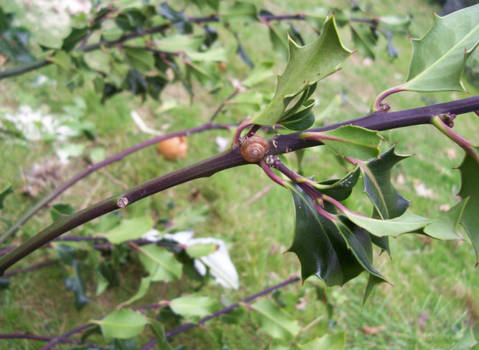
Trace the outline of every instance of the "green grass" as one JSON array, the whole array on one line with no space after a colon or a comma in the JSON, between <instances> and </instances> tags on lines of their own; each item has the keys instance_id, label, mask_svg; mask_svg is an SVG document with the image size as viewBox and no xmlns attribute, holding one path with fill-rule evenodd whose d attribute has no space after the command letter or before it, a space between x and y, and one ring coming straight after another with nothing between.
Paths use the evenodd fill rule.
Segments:
<instances>
[{"instance_id":1,"label":"green grass","mask_svg":"<svg viewBox=\"0 0 479 350\"><path fill-rule=\"evenodd\" d=\"M469 242L438 242L405 235L391 241L392 259L383 254L376 257L376 265L392 284L380 285L365 306L360 306L367 278L361 276L342 287L326 289L327 300L333 305L333 318L328 321L325 304L316 297L316 288L323 284L315 277L282 290L280 297L288 302L287 310L305 327L319 318L298 340L302 343L329 331L346 331L348 349L448 349L458 343L464 329L471 326L479 336L479 276L474 268L475 257ZM291 244L294 225L292 201L288 192L276 186L270 188L270 182L256 166L245 166L169 189L127 209L124 216L143 210L149 211L156 218L172 217L189 206L208 206L208 220L195 226L196 235L218 237L228 242L230 254L239 272L241 286L238 291L223 290L219 285L209 284L199 292L217 299L222 296L234 301L256 292L299 272L299 262L293 254L282 254ZM106 315L135 292L141 271L132 263L121 275L121 287L109 289L97 298L92 271L87 277L87 291L93 301L80 311L74 310L73 295L62 286L68 272L63 266L54 266L12 278L10 288L0 293L0 333L21 332L48 335L58 335L92 319ZM440 205L454 205L459 184L458 166L462 157L461 150L429 126L383 132L388 144L397 143L400 152L414 155L400 164L393 172L394 184L411 202L411 208L415 213L433 216L438 215ZM54 94L48 86L37 88L30 84L36 73L31 74L2 82L0 104L13 109L22 104L57 112L79 95L87 102L86 118L95 122L98 136L94 142L81 140L89 148L104 146L110 155L149 137L137 130L128 114L139 107L142 101L124 93L103 104L90 86L71 92L59 85ZM317 93L320 100L318 113L340 92L348 101L336 108L325 119L329 123L365 115L376 95L388 87L396 85L405 79L410 55L408 37L395 35L394 42L401 54L397 60L391 62L382 49L376 62L369 67L357 52L338 74L321 83ZM212 131L188 137L189 151L186 159L171 163L159 158L154 148L143 150L85 179L63 195L59 201L70 203L75 209L122 191L107 174L129 187L212 155L216 153L215 135L230 137L230 132ZM228 324L219 319L206 324L207 330L198 328L181 334L173 340L173 345L186 344L192 349L217 349L226 344L233 349L262 349L276 343L259 330L259 320L244 308L240 324ZM11 182L16 192L7 198L2 216L15 219L36 200L20 195L23 185L22 172L28 172L33 163L54 158L54 144L36 143L21 145L4 142L0 144L0 188ZM216 95L209 95L199 85L192 105L180 85L176 84L164 93L164 100L176 99L181 107L165 113L157 113L161 105L156 101L147 100L141 114L152 127L175 131L203 123L230 91L222 90ZM426 1L410 0L398 3L391 1L369 2L375 14L404 13L415 10L411 33L423 34L431 23L433 7ZM285 62L271 50L266 29L258 23L241 28L240 35L244 48L256 63L269 58L277 61L275 68L278 72ZM321 179L339 176L348 170L324 149L307 150L304 161L305 174ZM184 278L171 284L156 283L145 298L133 304L140 305L171 298L191 291L195 283ZM467 96L461 93L424 95L405 93L389 98L394 111L424 105L428 100L443 101ZM234 53L231 34L222 31L222 39L230 54L226 76L245 78L248 74L246 67ZM266 2L266 7L277 13L307 11L318 2L304 0L296 1ZM479 131L479 119L472 114L458 117L456 124L457 131L473 140ZM49 213L45 210L27 224L15 244L50 223ZM0 349L39 349L39 342L0 340ZM229 122L246 118L241 108L233 107L223 112L219 120ZM80 158L68 164L61 176L65 181L87 164ZM25 266L48 257L50 249L34 253L18 266ZM431 198L418 196L415 186L422 185L433 192ZM348 204L366 211L370 208L363 197ZM366 335L363 326L384 328L375 335ZM41 72L54 78L57 70L50 66ZM275 82L269 81L260 86L265 92L273 89ZM173 199L177 207L168 213L165 202ZM265 188L266 193L248 206L247 202ZM314 35L306 23L297 26L307 31L306 39ZM347 31L343 35L346 46L353 47ZM420 314L429 316L424 326L419 326ZM295 307L300 298L307 306L299 311ZM295 165L295 155L288 155L287 159ZM92 341L101 341L100 337L91 337ZM82 233L82 227L72 233Z\"/></svg>"}]
</instances>

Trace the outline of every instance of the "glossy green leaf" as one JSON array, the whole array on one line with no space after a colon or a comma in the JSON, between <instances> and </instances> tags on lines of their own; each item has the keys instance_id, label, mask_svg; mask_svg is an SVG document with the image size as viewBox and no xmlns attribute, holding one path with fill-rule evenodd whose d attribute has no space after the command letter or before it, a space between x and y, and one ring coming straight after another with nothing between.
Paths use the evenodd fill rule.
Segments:
<instances>
[{"instance_id":1,"label":"glossy green leaf","mask_svg":"<svg viewBox=\"0 0 479 350\"><path fill-rule=\"evenodd\" d=\"M347 174L344 178L340 179L327 180L318 184L317 189L322 193L332 197L339 201L343 201L351 195L353 189L359 179L360 171L358 166L354 170Z\"/></svg>"},{"instance_id":2,"label":"glossy green leaf","mask_svg":"<svg viewBox=\"0 0 479 350\"><path fill-rule=\"evenodd\" d=\"M225 49L221 47L216 47L204 52L188 51L187 56L192 59L191 60L199 62L223 62L227 60L226 53Z\"/></svg>"},{"instance_id":3,"label":"glossy green leaf","mask_svg":"<svg viewBox=\"0 0 479 350\"><path fill-rule=\"evenodd\" d=\"M264 298L250 305L251 309L255 310L260 315L260 320L261 330L276 339L289 339L298 335L300 331L300 327L297 321L282 309L270 299Z\"/></svg>"},{"instance_id":4,"label":"glossy green leaf","mask_svg":"<svg viewBox=\"0 0 479 350\"><path fill-rule=\"evenodd\" d=\"M388 29L392 31L399 32L407 30L409 26L411 23L411 16L386 15L381 16L377 17L379 24L380 28Z\"/></svg>"},{"instance_id":5,"label":"glossy green leaf","mask_svg":"<svg viewBox=\"0 0 479 350\"><path fill-rule=\"evenodd\" d=\"M367 300L372 293L375 287L376 286L381 283L385 282L384 279L378 277L372 274L370 274L368 278L368 280L366 288L363 296L362 305L364 306Z\"/></svg>"},{"instance_id":6,"label":"glossy green leaf","mask_svg":"<svg viewBox=\"0 0 479 350\"><path fill-rule=\"evenodd\" d=\"M188 36L190 35L172 35L161 39L155 40L156 47L162 51L171 52L196 51L200 48L204 40L204 36L202 35Z\"/></svg>"},{"instance_id":7,"label":"glossy green leaf","mask_svg":"<svg viewBox=\"0 0 479 350\"><path fill-rule=\"evenodd\" d=\"M84 27L76 28L72 28L72 29L69 35L63 39L63 43L62 44L61 49L67 52L69 52L73 49L74 49L77 44L78 43L87 36L91 29L86 26Z\"/></svg>"},{"instance_id":8,"label":"glossy green leaf","mask_svg":"<svg viewBox=\"0 0 479 350\"><path fill-rule=\"evenodd\" d=\"M140 72L145 73L152 70L154 67L155 60L154 59L153 53L142 48L125 48L125 54L131 66Z\"/></svg>"},{"instance_id":9,"label":"glossy green leaf","mask_svg":"<svg viewBox=\"0 0 479 350\"><path fill-rule=\"evenodd\" d=\"M137 291L134 295L124 302L121 303L122 306L126 306L142 298L147 292L151 284L152 280L151 281L151 276L146 276L148 277L143 277L140 282L140 284Z\"/></svg>"},{"instance_id":10,"label":"glossy green leaf","mask_svg":"<svg viewBox=\"0 0 479 350\"><path fill-rule=\"evenodd\" d=\"M352 227L352 231L342 223L336 224L315 212L311 199L298 188L292 191L295 210L295 233L292 245L288 250L296 254L301 264L301 275L303 280L312 275L318 275L328 286L342 285L362 272L365 266L371 266L372 253L371 242L368 233L358 227ZM364 260L360 262L356 256ZM374 274L378 272L371 269Z\"/></svg>"},{"instance_id":11,"label":"glossy green leaf","mask_svg":"<svg viewBox=\"0 0 479 350\"><path fill-rule=\"evenodd\" d=\"M3 209L4 207L4 203L3 203L5 199L9 194L13 193L13 189L10 185L5 188L5 189L0 192L0 209Z\"/></svg>"},{"instance_id":12,"label":"glossy green leaf","mask_svg":"<svg viewBox=\"0 0 479 350\"><path fill-rule=\"evenodd\" d=\"M216 306L216 301L208 297L196 295L187 295L189 296L184 296L171 300L169 304L170 308L177 314L179 314L187 319L196 321L205 316L213 312Z\"/></svg>"},{"instance_id":13,"label":"glossy green leaf","mask_svg":"<svg viewBox=\"0 0 479 350\"><path fill-rule=\"evenodd\" d=\"M68 71L72 69L72 64L70 55L68 55L65 51L61 50L60 50L52 57L48 58L48 60L52 62L62 69L66 71Z\"/></svg>"},{"instance_id":14,"label":"glossy green leaf","mask_svg":"<svg viewBox=\"0 0 479 350\"><path fill-rule=\"evenodd\" d=\"M394 188L391 182L391 169L400 161L408 157L408 156L399 155L395 153L394 147L381 154L379 158L369 161L365 166L361 168L363 175L365 191L382 219L390 219L399 216L405 212L410 203L400 195L398 191Z\"/></svg>"},{"instance_id":15,"label":"glossy green leaf","mask_svg":"<svg viewBox=\"0 0 479 350\"><path fill-rule=\"evenodd\" d=\"M83 58L87 66L96 71L103 72L101 73L109 74L110 72L111 57L108 53L101 50L96 50L94 51L88 52L83 55Z\"/></svg>"},{"instance_id":16,"label":"glossy green leaf","mask_svg":"<svg viewBox=\"0 0 479 350\"><path fill-rule=\"evenodd\" d=\"M375 58L375 49L377 38L372 31L370 27L360 26L354 26L350 23L351 32L353 40L355 47L363 56L368 57L374 60Z\"/></svg>"},{"instance_id":17,"label":"glossy green leaf","mask_svg":"<svg viewBox=\"0 0 479 350\"><path fill-rule=\"evenodd\" d=\"M464 89L461 79L466 59L479 43L479 4L452 13L443 17L435 15L433 26L423 38L413 40L413 55L406 84L399 86L404 89L415 91L435 91L460 90Z\"/></svg>"},{"instance_id":18,"label":"glossy green leaf","mask_svg":"<svg viewBox=\"0 0 479 350\"><path fill-rule=\"evenodd\" d=\"M345 337L345 333L338 333L336 334L326 334L319 338L314 339L304 345L300 345L300 350L344 350L346 342Z\"/></svg>"},{"instance_id":19,"label":"glossy green leaf","mask_svg":"<svg viewBox=\"0 0 479 350\"><path fill-rule=\"evenodd\" d=\"M183 34L187 34L193 32L193 26L185 15L183 11L177 11L172 8L167 2L162 2L158 7L158 12L167 19L175 26L179 33Z\"/></svg>"},{"instance_id":20,"label":"glossy green leaf","mask_svg":"<svg viewBox=\"0 0 479 350\"><path fill-rule=\"evenodd\" d=\"M130 219L125 219L120 222L120 225L101 235L107 238L110 242L114 244L118 244L126 241L139 238L147 232L153 228L153 219L149 216L144 216L142 217L137 217Z\"/></svg>"},{"instance_id":21,"label":"glossy green leaf","mask_svg":"<svg viewBox=\"0 0 479 350\"><path fill-rule=\"evenodd\" d=\"M269 33L269 37L274 51L282 55L286 59L288 56L289 49L288 44L288 33L286 29L279 23L269 23L268 25Z\"/></svg>"},{"instance_id":22,"label":"glossy green leaf","mask_svg":"<svg viewBox=\"0 0 479 350\"><path fill-rule=\"evenodd\" d=\"M432 222L432 220L412 213L408 211L398 217L392 219L384 220L366 217L349 211L345 211L345 215L353 222L359 226L364 228L372 234L378 236L396 236L400 234L416 231L421 229Z\"/></svg>"},{"instance_id":23,"label":"glossy green leaf","mask_svg":"<svg viewBox=\"0 0 479 350\"><path fill-rule=\"evenodd\" d=\"M346 125L332 130L319 133L303 133L304 137L316 138L322 142L336 153L342 156L347 156L356 159L367 160L379 157L379 145L382 139L378 131L375 131L352 125Z\"/></svg>"},{"instance_id":24,"label":"glossy green leaf","mask_svg":"<svg viewBox=\"0 0 479 350\"><path fill-rule=\"evenodd\" d=\"M479 176L479 164L471 155L467 154L459 168L461 175L461 188L459 194L463 199L470 198L463 212L461 223L467 233L476 252L476 259L479 263L479 187L477 184L477 180ZM479 152L479 147L475 147L476 153Z\"/></svg>"},{"instance_id":25,"label":"glossy green leaf","mask_svg":"<svg viewBox=\"0 0 479 350\"><path fill-rule=\"evenodd\" d=\"M198 244L188 245L186 249L186 251L190 257L195 258L200 258L200 257L209 255L213 253L218 250L218 245L213 243L210 243L206 244Z\"/></svg>"},{"instance_id":26,"label":"glossy green leaf","mask_svg":"<svg viewBox=\"0 0 479 350\"><path fill-rule=\"evenodd\" d=\"M266 108L252 120L252 123L263 125L273 125L282 119L291 99L299 94L308 87L338 70L339 64L343 61L350 55L350 51L344 47L339 37L334 19L332 17L327 19L318 38L308 45L301 47L290 39L289 42L289 59L286 67L283 73L279 76L274 97Z\"/></svg>"},{"instance_id":27,"label":"glossy green leaf","mask_svg":"<svg viewBox=\"0 0 479 350\"><path fill-rule=\"evenodd\" d=\"M383 276L372 265L372 246L369 234L362 228L353 224L354 223L344 220L333 222L347 244L348 249L352 252L358 263L368 272L372 275L384 280Z\"/></svg>"},{"instance_id":28,"label":"glossy green leaf","mask_svg":"<svg viewBox=\"0 0 479 350\"><path fill-rule=\"evenodd\" d=\"M255 67L250 73L246 79L242 83L243 85L250 88L259 83L272 78L274 75L273 66L274 68L274 62L270 61L265 61L255 66Z\"/></svg>"},{"instance_id":29,"label":"glossy green leaf","mask_svg":"<svg viewBox=\"0 0 479 350\"><path fill-rule=\"evenodd\" d=\"M235 2L231 4L224 2L220 2L220 17L224 20L228 21L237 20L256 20L257 18L258 9L256 7L253 3L245 2Z\"/></svg>"},{"instance_id":30,"label":"glossy green leaf","mask_svg":"<svg viewBox=\"0 0 479 350\"><path fill-rule=\"evenodd\" d=\"M114 311L101 320L94 320L90 322L100 325L103 336L107 338L128 339L139 335L143 330L148 321L144 315L129 309L120 309Z\"/></svg>"},{"instance_id":31,"label":"glossy green leaf","mask_svg":"<svg viewBox=\"0 0 479 350\"><path fill-rule=\"evenodd\" d=\"M458 231L458 226L461 222L464 210L470 198L468 197L456 205L445 213L441 213L439 217L434 219L430 224L425 227L424 232L428 235L435 238L445 240L451 240L458 239L462 238Z\"/></svg>"},{"instance_id":32,"label":"glossy green leaf","mask_svg":"<svg viewBox=\"0 0 479 350\"><path fill-rule=\"evenodd\" d=\"M163 281L168 282L181 278L182 266L180 262L176 260L175 256L164 248L154 245L150 245L145 247L141 247L139 251L140 253L140 260L153 281Z\"/></svg>"}]
</instances>

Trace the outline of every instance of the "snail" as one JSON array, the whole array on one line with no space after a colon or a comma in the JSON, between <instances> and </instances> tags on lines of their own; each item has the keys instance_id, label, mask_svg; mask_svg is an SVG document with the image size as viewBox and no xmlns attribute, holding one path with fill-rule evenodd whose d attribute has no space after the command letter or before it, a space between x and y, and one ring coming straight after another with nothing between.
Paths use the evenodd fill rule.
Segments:
<instances>
[{"instance_id":1,"label":"snail","mask_svg":"<svg viewBox=\"0 0 479 350\"><path fill-rule=\"evenodd\" d=\"M257 136L251 136L243 141L241 144L241 154L244 159L248 162L252 163L256 163L263 159L269 149L269 145L268 141L261 137Z\"/></svg>"}]
</instances>

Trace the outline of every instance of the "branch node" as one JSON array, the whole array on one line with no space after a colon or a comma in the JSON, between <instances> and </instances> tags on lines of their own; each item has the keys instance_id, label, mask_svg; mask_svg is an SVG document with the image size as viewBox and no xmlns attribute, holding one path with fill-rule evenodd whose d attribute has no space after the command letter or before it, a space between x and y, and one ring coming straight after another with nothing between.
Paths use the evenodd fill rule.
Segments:
<instances>
[{"instance_id":1,"label":"branch node","mask_svg":"<svg viewBox=\"0 0 479 350\"><path fill-rule=\"evenodd\" d=\"M127 197L120 197L117 201L117 203L116 203L119 208L125 208L128 204L129 202Z\"/></svg>"}]
</instances>

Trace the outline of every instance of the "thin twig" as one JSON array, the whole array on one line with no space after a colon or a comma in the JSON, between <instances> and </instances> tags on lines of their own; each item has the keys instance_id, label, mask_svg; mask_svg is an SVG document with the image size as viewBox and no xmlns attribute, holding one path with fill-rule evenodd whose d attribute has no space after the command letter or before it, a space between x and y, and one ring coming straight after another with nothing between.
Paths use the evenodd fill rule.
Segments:
<instances>
[{"instance_id":1,"label":"thin twig","mask_svg":"<svg viewBox=\"0 0 479 350\"><path fill-rule=\"evenodd\" d=\"M20 333L13 333L9 334L0 334L0 339L23 339L41 341L50 341L55 338L54 337L44 336L32 334ZM84 343L80 341L73 339L69 339L68 338L60 340L63 343L79 345L84 345L100 349L104 349L104 348L96 344L90 343Z\"/></svg>"},{"instance_id":2,"label":"thin twig","mask_svg":"<svg viewBox=\"0 0 479 350\"><path fill-rule=\"evenodd\" d=\"M294 276L280 283L273 286L262 291L252 295L245 298L241 301L233 304L209 315L203 318L197 323L188 323L180 326L168 332L166 332L165 337L168 338L193 328L204 325L208 321L215 318L227 313L240 306L249 303L254 300L260 297L268 294L278 289L286 286L290 284L298 282L301 279L297 276ZM155 346L157 342L156 337L149 342L143 346L140 350L147 350L151 349Z\"/></svg>"},{"instance_id":3,"label":"thin twig","mask_svg":"<svg viewBox=\"0 0 479 350\"><path fill-rule=\"evenodd\" d=\"M79 181L96 171L113 163L120 161L125 157L147 147L154 145L163 140L180 136L186 136L208 130L219 129L228 129L232 126L228 124L216 124L208 122L198 127L192 128L181 131L154 137L148 140L131 147L101 161L90 165L86 168L75 175L73 178L54 189L50 194L44 197L33 206L10 227L0 238L0 243L5 241L9 237L16 233L25 223L41 209Z\"/></svg>"}]
</instances>

